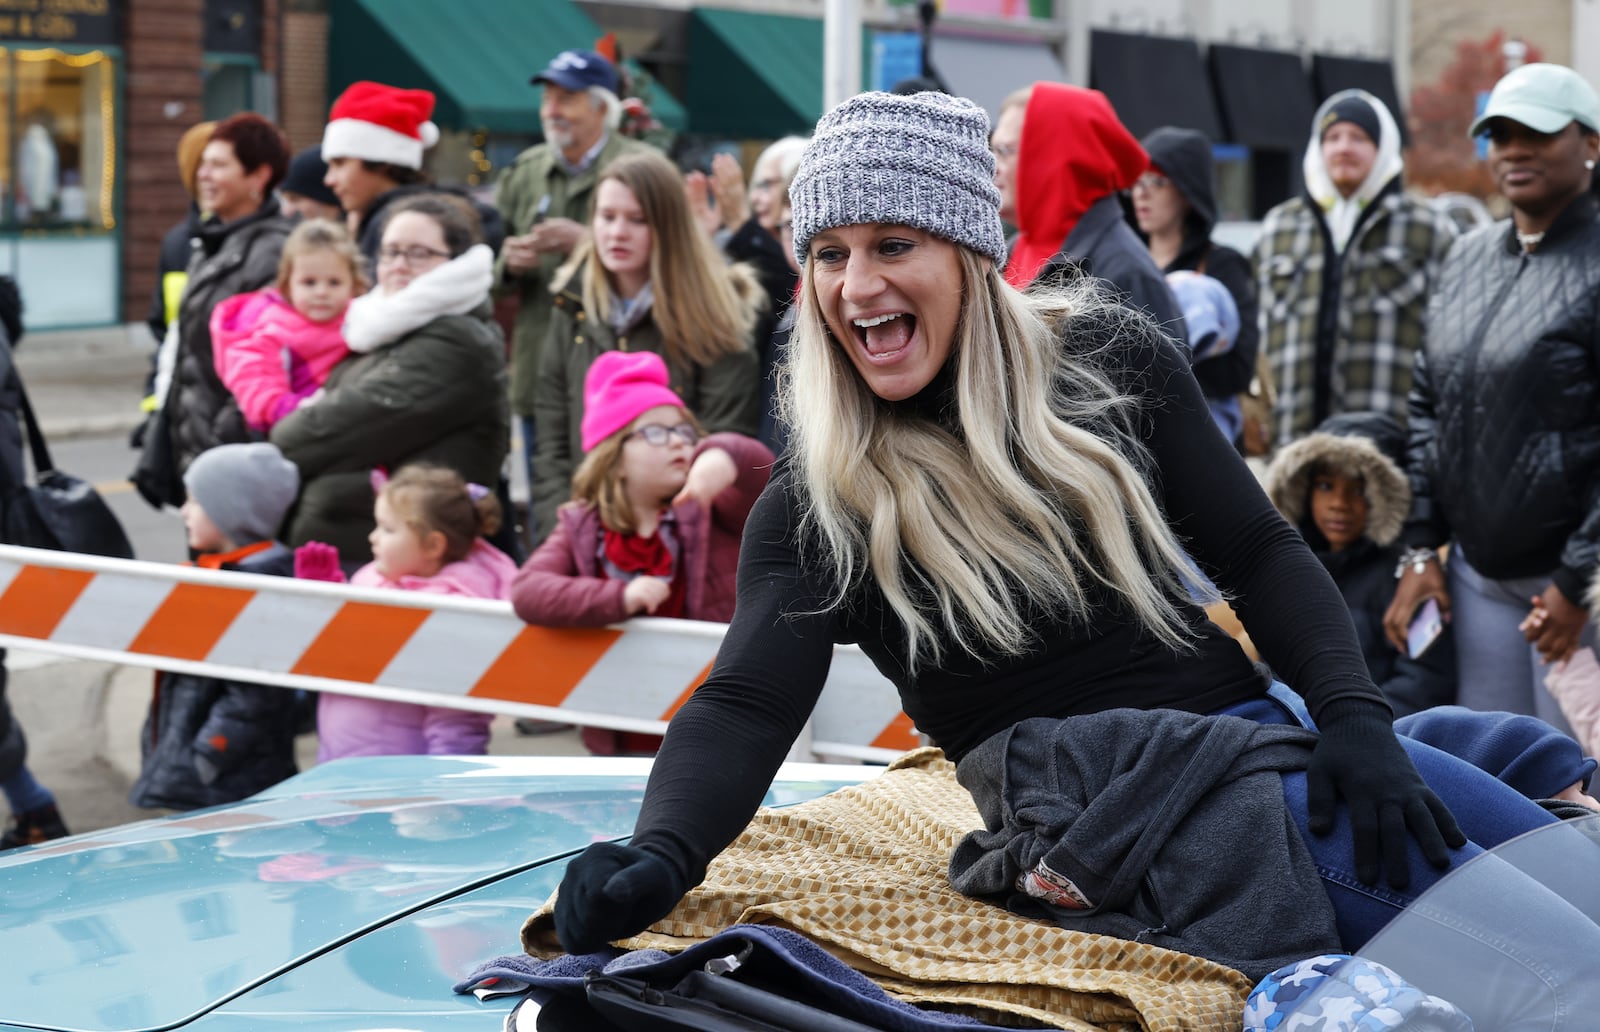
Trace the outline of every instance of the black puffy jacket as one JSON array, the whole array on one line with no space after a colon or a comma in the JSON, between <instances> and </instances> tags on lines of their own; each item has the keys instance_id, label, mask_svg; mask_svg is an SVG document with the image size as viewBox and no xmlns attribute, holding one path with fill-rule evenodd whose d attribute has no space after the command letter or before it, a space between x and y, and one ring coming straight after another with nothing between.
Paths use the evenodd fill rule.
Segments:
<instances>
[{"instance_id":1,"label":"black puffy jacket","mask_svg":"<svg viewBox=\"0 0 1600 1032\"><path fill-rule=\"evenodd\" d=\"M201 452L220 444L245 442L252 439L234 399L215 369L209 320L216 304L232 296L266 287L276 280L281 249L293 224L278 214L277 201L272 197L256 212L228 223L205 223L196 239L200 242L190 261L186 286L179 308L178 352L172 382L160 413L170 426L172 447L180 475Z\"/></svg>"},{"instance_id":2,"label":"black puffy jacket","mask_svg":"<svg viewBox=\"0 0 1600 1032\"><path fill-rule=\"evenodd\" d=\"M1457 241L1449 253L1428 310L1425 347L1418 356L1409 405L1408 468L1414 503L1405 533L1407 543L1436 547L1454 538L1477 571L1494 580L1549 574L1568 599L1579 603L1600 557L1600 203L1585 193L1557 218L1533 254L1524 254L1509 223L1483 228Z\"/></svg>"},{"instance_id":3,"label":"black puffy jacket","mask_svg":"<svg viewBox=\"0 0 1600 1032\"><path fill-rule=\"evenodd\" d=\"M298 773L294 752L297 715L292 690L185 673L157 672L151 703L141 733L141 772L129 792L129 801L139 807L187 810L236 802ZM293 576L293 553L278 543L270 548L224 564L220 568L256 574Z\"/></svg>"}]
</instances>

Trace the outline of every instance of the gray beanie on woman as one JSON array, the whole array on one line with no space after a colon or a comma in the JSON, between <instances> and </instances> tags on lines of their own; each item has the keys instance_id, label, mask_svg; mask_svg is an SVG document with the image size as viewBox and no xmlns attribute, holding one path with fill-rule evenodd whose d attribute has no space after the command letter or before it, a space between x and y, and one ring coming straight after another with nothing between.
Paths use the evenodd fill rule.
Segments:
<instances>
[{"instance_id":1,"label":"gray beanie on woman","mask_svg":"<svg viewBox=\"0 0 1600 1032\"><path fill-rule=\"evenodd\" d=\"M800 262L805 263L809 242L818 233L834 227L875 223L898 224L918 228L990 257L1001 268L1007 260L1006 242L999 215L1000 195L994 184L995 160L988 147L989 122L985 111L967 99L929 92L905 96L871 91L848 99L824 115L804 152L789 190L794 248Z\"/></svg>"}]
</instances>

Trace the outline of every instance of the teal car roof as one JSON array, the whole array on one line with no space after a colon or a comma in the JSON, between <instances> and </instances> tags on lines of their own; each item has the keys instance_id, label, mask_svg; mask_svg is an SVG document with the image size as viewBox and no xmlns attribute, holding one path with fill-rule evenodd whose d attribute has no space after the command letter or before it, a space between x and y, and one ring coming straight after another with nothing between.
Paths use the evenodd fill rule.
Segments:
<instances>
[{"instance_id":1,"label":"teal car roof","mask_svg":"<svg viewBox=\"0 0 1600 1032\"><path fill-rule=\"evenodd\" d=\"M116 1032L184 1027L267 1027L280 1021L300 1027L357 1028L369 1017L390 1028L397 1014L483 1015L474 998L454 998L448 986L484 959L518 950L520 922L554 890L566 859L591 842L628 835L641 801L649 762L537 757L491 758L388 757L324 764L244 803L127 826L0 855L0 1027ZM808 766L788 768L767 799L772 804L801 801L867 775L873 768Z\"/></svg>"}]
</instances>

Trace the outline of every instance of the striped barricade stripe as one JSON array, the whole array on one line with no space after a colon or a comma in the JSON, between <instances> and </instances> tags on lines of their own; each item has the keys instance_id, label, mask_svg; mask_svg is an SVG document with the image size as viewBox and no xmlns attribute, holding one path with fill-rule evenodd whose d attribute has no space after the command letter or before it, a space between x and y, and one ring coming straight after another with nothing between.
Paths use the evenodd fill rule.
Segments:
<instances>
[{"instance_id":1,"label":"striped barricade stripe","mask_svg":"<svg viewBox=\"0 0 1600 1032\"><path fill-rule=\"evenodd\" d=\"M725 625L645 617L600 629L555 629L525 625L504 602L407 592L379 591L334 584L0 546L0 643L72 656L282 686L554 719L589 725L656 733L710 671ZM920 744L890 685L855 646L837 647L826 687L809 727L809 753L834 758L886 759Z\"/></svg>"}]
</instances>

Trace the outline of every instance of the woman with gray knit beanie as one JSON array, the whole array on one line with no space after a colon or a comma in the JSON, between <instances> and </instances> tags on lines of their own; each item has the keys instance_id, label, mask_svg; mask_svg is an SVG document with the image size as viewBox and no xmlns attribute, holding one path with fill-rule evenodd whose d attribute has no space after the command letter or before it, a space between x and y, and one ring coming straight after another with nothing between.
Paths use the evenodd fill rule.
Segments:
<instances>
[{"instance_id":1,"label":"woman with gray knit beanie","mask_svg":"<svg viewBox=\"0 0 1600 1032\"><path fill-rule=\"evenodd\" d=\"M709 678L672 719L630 844L593 844L567 868L553 917L563 946L576 955L636 933L667 914L746 824L820 694L835 643L856 641L899 690L905 712L954 762L989 824L958 848L951 876L963 889L999 894L1044 886L1040 908L1060 923L1236 959L1357 948L1429 883L1501 839L1555 819L1525 797L1452 757L1396 739L1390 708L1369 676L1341 597L1318 561L1266 500L1249 469L1216 429L1183 355L1149 318L1082 284L1019 294L1001 276L1007 257L984 112L968 101L939 94L867 94L849 99L821 119L790 188L794 249L803 266L799 319L778 388L790 446L746 525L736 613ZM1023 866L985 887L982 872L1028 856L1010 792L1021 769L1060 789L1121 751L1109 746L1049 767L1048 734L1082 720L1108 720L1109 743L1131 743L1145 785L1116 827L1169 827L1172 844L1199 845L1163 807L1173 784L1206 799L1188 763L1194 728L1224 727L1245 744L1218 765L1217 791L1249 757L1269 768L1279 816L1252 814L1261 842L1204 841L1204 855L1143 857L1150 870L1118 882L1130 857L1087 851L1080 871ZM1192 885L1218 864L1276 899L1287 891L1224 859L1241 854L1259 869L1268 849L1283 848L1284 871L1310 872L1311 892L1283 901L1259 942L1197 942L1171 913L1146 914L1139 884ZM1262 676L1230 637L1208 622L1183 585L1190 555L1230 595L1261 652L1295 692ZM1573 912L1541 915L1587 943L1600 943L1600 928ZM1457 804L1471 843L1439 796Z\"/></svg>"}]
</instances>

